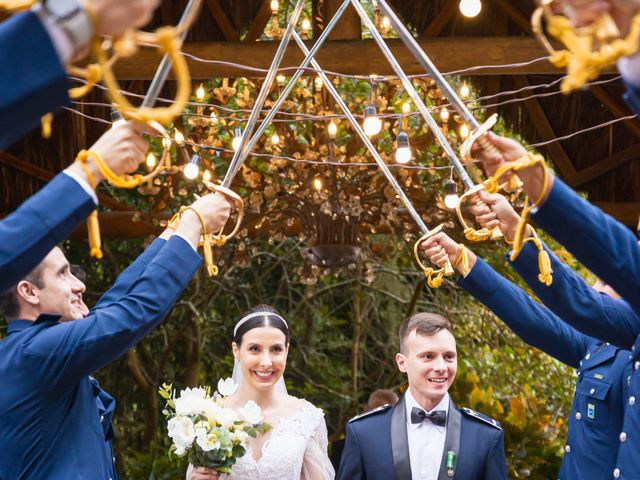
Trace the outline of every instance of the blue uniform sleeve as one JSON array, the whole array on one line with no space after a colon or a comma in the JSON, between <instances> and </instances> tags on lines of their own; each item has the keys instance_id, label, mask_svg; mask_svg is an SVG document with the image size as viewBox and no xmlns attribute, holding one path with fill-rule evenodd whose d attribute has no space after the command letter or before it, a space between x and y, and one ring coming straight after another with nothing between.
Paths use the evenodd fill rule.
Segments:
<instances>
[{"instance_id":1,"label":"blue uniform sleeve","mask_svg":"<svg viewBox=\"0 0 640 480\"><path fill-rule=\"evenodd\" d=\"M627 88L626 92L624 96L627 103L631 109L635 114L640 114L640 89L631 85L625 81Z\"/></svg>"},{"instance_id":2,"label":"blue uniform sleeve","mask_svg":"<svg viewBox=\"0 0 640 480\"><path fill-rule=\"evenodd\" d=\"M640 319L634 310L627 302L596 291L572 269L560 261L555 254L545 247L550 256L554 279L552 285L547 287L537 280L538 269L537 250L533 244L527 243L512 266L527 283L534 293L545 305L565 322L584 334L609 342L622 348L629 349L633 344Z\"/></svg>"},{"instance_id":3,"label":"blue uniform sleeve","mask_svg":"<svg viewBox=\"0 0 640 480\"><path fill-rule=\"evenodd\" d=\"M635 235L626 227L579 196L561 181L556 178L548 198L532 217L538 225L563 245L584 265L618 292L636 311L640 313L640 250ZM640 323L634 327L634 339L640 332Z\"/></svg>"},{"instance_id":4,"label":"blue uniform sleeve","mask_svg":"<svg viewBox=\"0 0 640 480\"><path fill-rule=\"evenodd\" d=\"M487 458L483 480L507 480L507 469L504 445L504 436L503 431L499 431L491 447Z\"/></svg>"},{"instance_id":5,"label":"blue uniform sleeve","mask_svg":"<svg viewBox=\"0 0 640 480\"><path fill-rule=\"evenodd\" d=\"M458 284L465 290L490 309L517 335L527 343L541 350L573 368L578 368L580 360L585 356L589 347L595 340L584 335L567 325L559 318L546 308L535 301L524 291L497 273L486 263L482 259L478 258L476 263L466 277L459 280Z\"/></svg>"},{"instance_id":6,"label":"blue uniform sleeve","mask_svg":"<svg viewBox=\"0 0 640 480\"><path fill-rule=\"evenodd\" d=\"M337 480L363 480L367 478L362 464L362 456L356 431L352 424L348 422L346 429L345 447L342 454L340 465L336 479Z\"/></svg>"},{"instance_id":7,"label":"blue uniform sleeve","mask_svg":"<svg viewBox=\"0 0 640 480\"><path fill-rule=\"evenodd\" d=\"M26 340L23 349L27 363L43 381L42 388L48 391L64 390L85 376L109 364L125 353L160 323L171 308L200 264L201 258L187 242L179 237L172 237L132 284L126 296L105 308L98 309L81 320L52 325Z\"/></svg>"},{"instance_id":8,"label":"blue uniform sleeve","mask_svg":"<svg viewBox=\"0 0 640 480\"><path fill-rule=\"evenodd\" d=\"M52 248L68 237L71 233L96 207L92 197L73 179L62 172L48 183L43 189L23 203L18 209L0 222L0 291L4 291L14 285L39 264ZM0 55L4 49L0 47Z\"/></svg>"},{"instance_id":9,"label":"blue uniform sleeve","mask_svg":"<svg viewBox=\"0 0 640 480\"><path fill-rule=\"evenodd\" d=\"M30 11L13 16L0 24L0 150L5 149L38 124L42 115L56 110L69 102L68 94L69 80L46 30L35 14Z\"/></svg>"},{"instance_id":10,"label":"blue uniform sleeve","mask_svg":"<svg viewBox=\"0 0 640 480\"><path fill-rule=\"evenodd\" d=\"M166 240L157 237L145 250L142 254L137 257L117 278L113 286L101 297L92 310L100 308L104 308L118 301L125 296L135 281L142 273L148 265L162 248L166 244Z\"/></svg>"}]
</instances>

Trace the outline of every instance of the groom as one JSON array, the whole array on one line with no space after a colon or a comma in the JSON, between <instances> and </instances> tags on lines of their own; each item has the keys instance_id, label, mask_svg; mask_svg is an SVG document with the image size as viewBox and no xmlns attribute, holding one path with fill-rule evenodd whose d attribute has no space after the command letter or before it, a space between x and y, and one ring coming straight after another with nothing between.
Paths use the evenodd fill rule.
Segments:
<instances>
[{"instance_id":1,"label":"groom","mask_svg":"<svg viewBox=\"0 0 640 480\"><path fill-rule=\"evenodd\" d=\"M353 418L347 425L346 441L337 480L443 480L447 479L468 480L507 480L503 432L497 421L467 408L458 408L449 397L448 391L454 380L457 369L456 343L448 320L440 315L431 313L418 313L405 320L400 328L400 351L395 357L399 370L407 374L409 387L404 396L395 406L386 405Z\"/></svg>"}]
</instances>

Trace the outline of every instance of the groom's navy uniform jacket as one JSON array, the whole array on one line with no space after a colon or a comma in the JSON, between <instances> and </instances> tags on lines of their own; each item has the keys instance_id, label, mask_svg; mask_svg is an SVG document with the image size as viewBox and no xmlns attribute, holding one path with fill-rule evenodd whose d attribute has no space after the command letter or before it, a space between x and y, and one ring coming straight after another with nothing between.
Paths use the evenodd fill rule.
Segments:
<instances>
[{"instance_id":1,"label":"groom's navy uniform jacket","mask_svg":"<svg viewBox=\"0 0 640 480\"><path fill-rule=\"evenodd\" d=\"M584 333L622 348L631 349L628 368L623 374L623 381L628 383L628 393L623 403L625 409L623 426L619 435L618 459L611 476L615 479L635 480L640 478L640 399L640 249L635 236L629 229L582 198L557 178L547 199L532 216L535 222L564 246L585 266L613 288L632 309L636 315L615 320L612 316L589 319L590 304L585 306L577 302L576 309L583 309L580 323L573 326Z\"/></svg>"},{"instance_id":2,"label":"groom's navy uniform jacket","mask_svg":"<svg viewBox=\"0 0 640 480\"><path fill-rule=\"evenodd\" d=\"M628 366L629 352L578 332L548 309L539 304L521 289L501 276L479 258L467 276L459 280L459 285L488 307L510 328L526 342L577 370L578 378L570 417L563 461L558 476L558 480L603 480L611 478L618 450L618 439L623 423L623 402L626 397L627 385L622 375ZM549 291L554 290L558 299L570 303L579 297L580 290L572 290L571 286L575 285L594 293L606 304L616 301L605 294L599 294L585 283L573 270L565 266L550 252L554 277L553 283L549 288L538 281L537 248L528 243L516 261L516 269L537 293L549 298Z\"/></svg>"},{"instance_id":3,"label":"groom's navy uniform jacket","mask_svg":"<svg viewBox=\"0 0 640 480\"><path fill-rule=\"evenodd\" d=\"M339 480L412 480L408 443L405 401L404 397L392 407L388 405L376 409L354 418L347 424L346 441L337 478ZM443 456L438 480L506 480L507 476L502 429L496 421L467 408L460 409L451 401L447 417L446 434ZM455 452L452 472L447 466L447 454L450 450Z\"/></svg>"},{"instance_id":4,"label":"groom's navy uniform jacket","mask_svg":"<svg viewBox=\"0 0 640 480\"><path fill-rule=\"evenodd\" d=\"M66 239L71 233L96 207L94 200L81 186L77 181L64 173L60 173L40 191L26 201L14 212L0 222L0 292L4 292L23 278L59 243Z\"/></svg>"},{"instance_id":5,"label":"groom's navy uniform jacket","mask_svg":"<svg viewBox=\"0 0 640 480\"><path fill-rule=\"evenodd\" d=\"M102 480L116 479L110 441L113 436L111 421L115 402L89 375L121 356L161 322L200 264L201 258L184 239L174 236L169 241L157 240L120 276L114 287L105 295L88 316L81 320L59 323L57 315L41 315L35 322L16 320L9 323L7 337L0 342L0 478L15 480L29 479Z\"/></svg>"},{"instance_id":6,"label":"groom's navy uniform jacket","mask_svg":"<svg viewBox=\"0 0 640 480\"><path fill-rule=\"evenodd\" d=\"M0 24L0 109L0 150L4 149L38 124L41 116L56 109L69 102L68 91L70 84L68 77L48 34L41 22L33 12L18 13Z\"/></svg>"}]
</instances>

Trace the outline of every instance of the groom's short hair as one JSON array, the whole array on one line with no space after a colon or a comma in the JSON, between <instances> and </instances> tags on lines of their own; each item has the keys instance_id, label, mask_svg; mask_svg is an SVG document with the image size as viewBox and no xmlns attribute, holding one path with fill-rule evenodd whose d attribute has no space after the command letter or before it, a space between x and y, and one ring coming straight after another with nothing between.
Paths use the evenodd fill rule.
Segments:
<instances>
[{"instance_id":1,"label":"groom's short hair","mask_svg":"<svg viewBox=\"0 0 640 480\"><path fill-rule=\"evenodd\" d=\"M451 322L443 316L437 313L421 312L413 315L405 319L401 325L399 330L400 350L403 354L406 353L406 339L414 329L418 335L430 336L435 334L444 329L453 334Z\"/></svg>"}]
</instances>

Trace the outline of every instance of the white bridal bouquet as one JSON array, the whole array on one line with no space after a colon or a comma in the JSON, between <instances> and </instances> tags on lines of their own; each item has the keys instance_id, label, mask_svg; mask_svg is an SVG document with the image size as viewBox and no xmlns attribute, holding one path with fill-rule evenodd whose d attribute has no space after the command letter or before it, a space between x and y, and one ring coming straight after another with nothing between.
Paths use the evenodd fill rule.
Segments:
<instances>
[{"instance_id":1,"label":"white bridal bouquet","mask_svg":"<svg viewBox=\"0 0 640 480\"><path fill-rule=\"evenodd\" d=\"M189 462L196 467L205 467L213 469L220 473L230 474L237 460L246 454L249 437L256 437L257 433L264 433L272 427L264 422L260 407L254 401L249 401L237 411L224 406L223 398L234 393L236 386L231 378L218 381L218 390L214 396L210 396L210 387L187 388L181 391L178 399L172 385L163 384L159 391L160 395L167 401L163 414L168 418L168 434L172 441L170 451L179 456L189 455Z\"/></svg>"}]
</instances>

